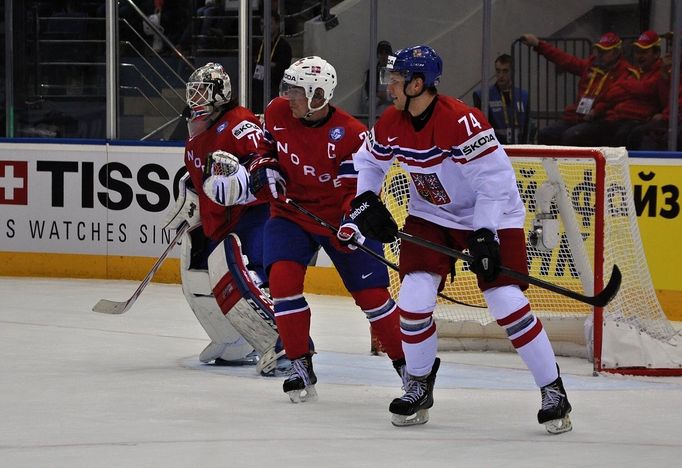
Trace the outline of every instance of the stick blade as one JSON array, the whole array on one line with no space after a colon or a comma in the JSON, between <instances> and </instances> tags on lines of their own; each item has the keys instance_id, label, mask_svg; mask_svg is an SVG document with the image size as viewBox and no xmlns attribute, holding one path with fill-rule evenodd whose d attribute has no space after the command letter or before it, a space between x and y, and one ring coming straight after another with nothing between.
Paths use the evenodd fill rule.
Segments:
<instances>
[{"instance_id":1,"label":"stick blade","mask_svg":"<svg viewBox=\"0 0 682 468\"><path fill-rule=\"evenodd\" d=\"M117 315L125 313L130 307L129 302L119 302L102 299L91 309L95 312L107 314Z\"/></svg>"},{"instance_id":2,"label":"stick blade","mask_svg":"<svg viewBox=\"0 0 682 468\"><path fill-rule=\"evenodd\" d=\"M598 307L603 307L607 305L616 295L619 290L621 283L622 275L617 265L614 264L609 281L605 288L597 295L594 298L592 304Z\"/></svg>"}]
</instances>

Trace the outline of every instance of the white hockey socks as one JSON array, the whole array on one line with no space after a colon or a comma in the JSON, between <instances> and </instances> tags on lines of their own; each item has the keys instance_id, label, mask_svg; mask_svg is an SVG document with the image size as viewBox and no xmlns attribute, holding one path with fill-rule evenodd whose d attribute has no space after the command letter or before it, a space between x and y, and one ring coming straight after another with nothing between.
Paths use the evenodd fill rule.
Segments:
<instances>
[{"instance_id":1,"label":"white hockey socks","mask_svg":"<svg viewBox=\"0 0 682 468\"><path fill-rule=\"evenodd\" d=\"M485 291L484 295L489 307L490 312L500 326L504 328L509 339L528 368L531 372L538 387L544 386L554 381L558 376L555 356L549 340L540 320L533 314L527 299L516 285L495 288Z\"/></svg>"}]
</instances>

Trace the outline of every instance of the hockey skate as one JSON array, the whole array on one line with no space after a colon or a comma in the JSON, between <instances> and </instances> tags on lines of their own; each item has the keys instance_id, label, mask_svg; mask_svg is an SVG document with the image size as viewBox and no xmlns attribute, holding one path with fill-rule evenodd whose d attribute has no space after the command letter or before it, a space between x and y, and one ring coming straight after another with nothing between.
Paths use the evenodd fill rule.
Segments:
<instances>
[{"instance_id":1,"label":"hockey skate","mask_svg":"<svg viewBox=\"0 0 682 468\"><path fill-rule=\"evenodd\" d=\"M370 325L370 339L371 337L370 355L377 356L381 354L385 354L385 351L378 337L374 333Z\"/></svg>"},{"instance_id":2,"label":"hockey skate","mask_svg":"<svg viewBox=\"0 0 682 468\"><path fill-rule=\"evenodd\" d=\"M257 365L259 356L245 341L236 345L229 343L218 343L212 341L200 354L199 358L200 362L205 363L214 362L215 365L222 366L234 366ZM249 347L252 351L247 351Z\"/></svg>"},{"instance_id":3,"label":"hockey skate","mask_svg":"<svg viewBox=\"0 0 682 468\"><path fill-rule=\"evenodd\" d=\"M260 357L258 353L254 350L247 355L242 358L238 359L231 359L229 360L219 357L214 360L214 366L248 366L257 365L259 361Z\"/></svg>"},{"instance_id":4,"label":"hockey skate","mask_svg":"<svg viewBox=\"0 0 682 468\"><path fill-rule=\"evenodd\" d=\"M297 403L309 401L313 401L317 399L317 393L315 387L317 380L316 376L313 370L312 359L312 355L308 354L292 361L291 372L283 384L283 391L288 394L292 403Z\"/></svg>"},{"instance_id":5,"label":"hockey skate","mask_svg":"<svg viewBox=\"0 0 682 468\"><path fill-rule=\"evenodd\" d=\"M427 376L419 377L410 376L405 370L403 376L405 393L402 397L394 399L390 405L389 410L392 414L391 422L395 426L408 426L420 424L425 424L429 419L429 414L428 409L433 406L433 392L436 376L440 363L440 359L436 357L431 372Z\"/></svg>"},{"instance_id":6,"label":"hockey skate","mask_svg":"<svg viewBox=\"0 0 682 468\"><path fill-rule=\"evenodd\" d=\"M562 380L559 376L555 381L541 388L542 406L538 413L538 422L545 425L547 431L552 434L558 434L570 431L572 430L572 424L569 415L572 409L563 386Z\"/></svg>"}]
</instances>

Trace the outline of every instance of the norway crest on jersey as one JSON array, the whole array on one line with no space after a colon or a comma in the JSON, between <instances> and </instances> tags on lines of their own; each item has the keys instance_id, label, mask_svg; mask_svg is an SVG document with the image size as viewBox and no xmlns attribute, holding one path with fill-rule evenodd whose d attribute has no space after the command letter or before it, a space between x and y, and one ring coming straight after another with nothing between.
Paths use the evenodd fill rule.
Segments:
<instances>
[{"instance_id":1,"label":"norway crest on jersey","mask_svg":"<svg viewBox=\"0 0 682 468\"><path fill-rule=\"evenodd\" d=\"M329 137L330 141L335 142L337 142L343 138L345 134L345 129L342 127L335 127L329 130Z\"/></svg>"}]
</instances>

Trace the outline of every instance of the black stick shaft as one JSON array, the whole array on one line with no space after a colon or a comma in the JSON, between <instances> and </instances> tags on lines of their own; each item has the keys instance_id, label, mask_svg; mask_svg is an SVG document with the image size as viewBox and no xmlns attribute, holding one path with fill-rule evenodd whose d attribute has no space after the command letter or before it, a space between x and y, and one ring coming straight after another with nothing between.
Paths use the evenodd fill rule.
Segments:
<instances>
[{"instance_id":1,"label":"black stick shaft","mask_svg":"<svg viewBox=\"0 0 682 468\"><path fill-rule=\"evenodd\" d=\"M618 291L621 281L621 274L617 265L614 265L610 279L607 285L600 293L595 296L587 296L579 293L545 281L525 274L501 265L501 274L514 279L520 280L539 287L584 303L599 307L603 307L611 301ZM436 251L448 256L456 258L472 263L474 259L473 257L460 251L412 235L398 230L398 237L402 240L410 242Z\"/></svg>"},{"instance_id":2,"label":"black stick shaft","mask_svg":"<svg viewBox=\"0 0 682 468\"><path fill-rule=\"evenodd\" d=\"M314 220L324 227L328 229L334 234L338 233L338 229L318 216L308 210L293 200L287 198L282 201L298 211ZM352 240L353 245L387 266L397 272L399 271L399 267L385 258L381 255L367 247ZM482 306L468 304L454 299L442 293L438 293L438 296L453 303L476 308L486 308Z\"/></svg>"}]
</instances>

